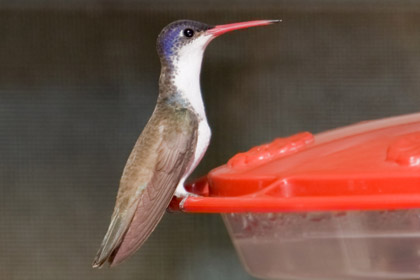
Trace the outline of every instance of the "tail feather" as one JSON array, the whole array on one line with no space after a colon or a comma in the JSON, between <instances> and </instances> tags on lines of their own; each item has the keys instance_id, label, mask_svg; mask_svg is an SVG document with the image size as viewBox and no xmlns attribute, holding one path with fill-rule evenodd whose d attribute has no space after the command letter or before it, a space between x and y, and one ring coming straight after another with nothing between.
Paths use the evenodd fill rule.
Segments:
<instances>
[{"instance_id":1,"label":"tail feather","mask_svg":"<svg viewBox=\"0 0 420 280\"><path fill-rule=\"evenodd\" d=\"M106 261L112 262L113 257L113 253L119 246L127 230L132 218L134 211L129 211L133 213L124 213L124 215L117 210L116 210L113 215L107 232L104 238L92 264L92 268L101 268ZM131 214L131 217L128 215Z\"/></svg>"}]
</instances>

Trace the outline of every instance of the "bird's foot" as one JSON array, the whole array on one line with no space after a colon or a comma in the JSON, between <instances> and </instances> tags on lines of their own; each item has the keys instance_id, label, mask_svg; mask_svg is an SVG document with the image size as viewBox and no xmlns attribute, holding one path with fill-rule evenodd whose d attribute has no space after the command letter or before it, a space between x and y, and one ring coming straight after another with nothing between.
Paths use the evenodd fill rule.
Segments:
<instances>
[{"instance_id":1,"label":"bird's foot","mask_svg":"<svg viewBox=\"0 0 420 280\"><path fill-rule=\"evenodd\" d=\"M187 198L192 196L197 197L198 195L187 191L183 186L181 187L178 186L170 203L167 209L167 212L172 213L178 212L182 212L184 202L188 199Z\"/></svg>"}]
</instances>

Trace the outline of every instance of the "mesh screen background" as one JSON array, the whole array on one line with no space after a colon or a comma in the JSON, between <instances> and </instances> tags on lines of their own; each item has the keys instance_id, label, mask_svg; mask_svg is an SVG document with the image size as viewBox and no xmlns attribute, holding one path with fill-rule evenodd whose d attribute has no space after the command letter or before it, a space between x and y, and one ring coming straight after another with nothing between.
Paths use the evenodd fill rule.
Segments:
<instances>
[{"instance_id":1,"label":"mesh screen background","mask_svg":"<svg viewBox=\"0 0 420 280\"><path fill-rule=\"evenodd\" d=\"M201 3L192 1L170 2L126 1L6 1L0 3L0 120L0 279L252 279L242 267L219 215L167 214L143 248L125 263L114 269L92 270L90 265L108 226L122 169L134 143L153 110L157 96L157 83L160 66L155 50L155 40L162 27L175 19L188 18L214 24L268 18L283 18L283 23L274 26L249 29L222 36L210 44L205 55L201 77L205 103L213 135L210 147L193 177L197 177L225 162L235 153L275 138L306 130L317 132L360 121L418 111L420 95L420 3L407 1L318 1L245 1L226 3L220 1Z\"/></svg>"}]
</instances>

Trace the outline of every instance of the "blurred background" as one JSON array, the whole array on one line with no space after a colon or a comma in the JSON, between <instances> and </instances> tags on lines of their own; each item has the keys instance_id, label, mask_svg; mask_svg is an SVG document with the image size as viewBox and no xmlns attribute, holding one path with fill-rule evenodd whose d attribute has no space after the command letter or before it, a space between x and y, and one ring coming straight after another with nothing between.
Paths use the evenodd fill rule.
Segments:
<instances>
[{"instance_id":1,"label":"blurred background","mask_svg":"<svg viewBox=\"0 0 420 280\"><path fill-rule=\"evenodd\" d=\"M113 269L93 270L90 265L108 226L122 170L133 145L153 110L157 96L157 84L160 66L155 50L155 40L161 29L171 21L186 18L216 24L257 19L284 19L278 25L238 31L221 37L210 44L205 55L202 74L202 89L213 137L207 153L193 177L198 177L226 161L237 152L279 137L303 131L317 132L365 120L415 112L420 108L420 1L357 0L337 1L330 0L240 1L98 0L92 1L70 0L1 0L0 8L0 279L254 279L243 270L219 215L167 214L154 233L141 250L126 262Z\"/></svg>"}]
</instances>

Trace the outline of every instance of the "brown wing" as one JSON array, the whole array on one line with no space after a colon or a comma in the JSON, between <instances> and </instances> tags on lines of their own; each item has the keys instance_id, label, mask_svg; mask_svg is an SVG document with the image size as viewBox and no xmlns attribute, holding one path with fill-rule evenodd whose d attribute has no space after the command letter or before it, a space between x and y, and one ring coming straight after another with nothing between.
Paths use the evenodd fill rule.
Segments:
<instances>
[{"instance_id":1,"label":"brown wing","mask_svg":"<svg viewBox=\"0 0 420 280\"><path fill-rule=\"evenodd\" d=\"M118 264L135 252L146 240L155 228L162 217L172 197L176 187L192 160L197 138L197 121L194 115L186 109L175 113L173 118L158 122L150 121L148 125L157 130L161 137L154 137L154 142L146 146L147 141L139 139L140 145L139 149L151 149L155 151L147 159L153 161L152 165L137 164L136 161L144 160L145 156L139 151L133 157L135 147L124 171L115 209L110 226L94 262L94 267L100 266L107 260L113 265ZM143 183L148 176L147 184ZM134 182L135 189L130 182ZM136 177L140 175L140 180Z\"/></svg>"}]
</instances>

